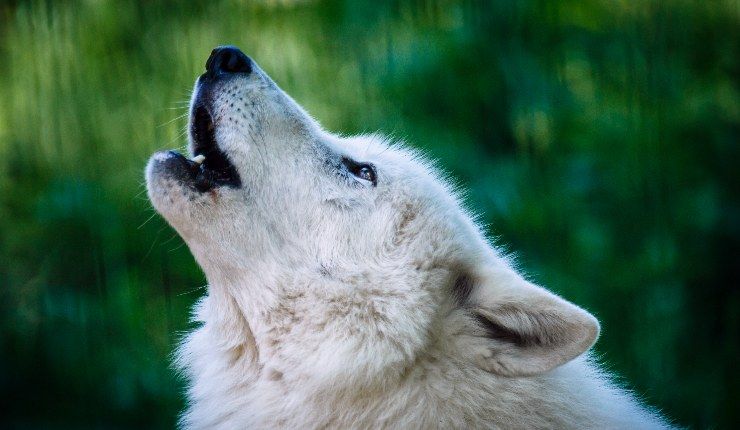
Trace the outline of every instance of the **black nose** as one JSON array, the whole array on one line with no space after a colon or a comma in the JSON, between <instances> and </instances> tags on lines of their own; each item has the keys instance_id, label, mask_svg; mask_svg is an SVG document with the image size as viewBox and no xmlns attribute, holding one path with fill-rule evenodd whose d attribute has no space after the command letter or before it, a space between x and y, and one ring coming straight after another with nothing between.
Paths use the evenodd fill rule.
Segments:
<instances>
[{"instance_id":1,"label":"black nose","mask_svg":"<svg viewBox=\"0 0 740 430\"><path fill-rule=\"evenodd\" d=\"M206 63L206 69L208 74L215 77L221 74L238 73L250 73L252 70L252 60L237 48L233 46L221 46L214 49L211 54Z\"/></svg>"}]
</instances>

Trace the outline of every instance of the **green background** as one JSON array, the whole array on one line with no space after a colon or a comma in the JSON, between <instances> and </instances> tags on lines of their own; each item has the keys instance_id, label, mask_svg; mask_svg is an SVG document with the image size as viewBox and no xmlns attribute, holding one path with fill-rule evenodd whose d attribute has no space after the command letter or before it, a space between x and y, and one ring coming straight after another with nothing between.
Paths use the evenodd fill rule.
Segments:
<instances>
[{"instance_id":1,"label":"green background","mask_svg":"<svg viewBox=\"0 0 740 430\"><path fill-rule=\"evenodd\" d=\"M380 2L238 1L178 2L70 1L3 2L0 6L0 380L3 424L21 428L172 427L182 406L182 383L168 366L170 354L188 324L189 306L204 292L205 279L180 239L152 210L146 198L142 173L148 156L157 149L183 147L188 93L214 45L237 44L328 129L345 133L381 131L425 150L469 189L468 203L505 248L516 252L523 268L538 282L593 311L604 329L596 349L606 366L682 426L730 428L740 420L738 364L740 331L740 150L739 145L740 7L736 1L539 1L429 0Z\"/></svg>"}]
</instances>

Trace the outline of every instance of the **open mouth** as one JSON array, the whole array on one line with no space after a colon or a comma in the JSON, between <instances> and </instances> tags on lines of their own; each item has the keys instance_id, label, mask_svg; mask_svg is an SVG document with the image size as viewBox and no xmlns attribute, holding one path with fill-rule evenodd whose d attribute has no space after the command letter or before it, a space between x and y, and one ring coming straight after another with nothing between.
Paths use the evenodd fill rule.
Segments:
<instances>
[{"instance_id":1,"label":"open mouth","mask_svg":"<svg viewBox=\"0 0 740 430\"><path fill-rule=\"evenodd\" d=\"M193 142L193 159L189 161L191 171L194 175L195 187L200 191L206 191L217 186L225 186L238 187L242 184L237 171L226 155L219 149L215 136L215 127L212 117L205 106L201 104L195 107L192 113L193 117L190 130Z\"/></svg>"}]
</instances>

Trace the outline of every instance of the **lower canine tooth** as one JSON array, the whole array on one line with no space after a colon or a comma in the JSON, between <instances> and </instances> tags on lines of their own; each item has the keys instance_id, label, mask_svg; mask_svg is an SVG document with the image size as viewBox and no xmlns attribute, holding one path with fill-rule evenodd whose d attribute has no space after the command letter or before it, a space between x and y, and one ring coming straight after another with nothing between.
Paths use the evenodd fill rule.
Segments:
<instances>
[{"instance_id":1,"label":"lower canine tooth","mask_svg":"<svg viewBox=\"0 0 740 430\"><path fill-rule=\"evenodd\" d=\"M206 158L205 156L201 154L194 157L194 158L191 160L197 164L202 164L203 162Z\"/></svg>"}]
</instances>

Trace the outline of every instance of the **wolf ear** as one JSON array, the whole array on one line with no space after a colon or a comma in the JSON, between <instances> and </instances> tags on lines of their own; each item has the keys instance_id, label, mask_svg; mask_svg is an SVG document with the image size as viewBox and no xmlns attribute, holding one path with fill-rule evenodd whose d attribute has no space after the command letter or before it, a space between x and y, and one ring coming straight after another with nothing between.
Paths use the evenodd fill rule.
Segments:
<instances>
[{"instance_id":1,"label":"wolf ear","mask_svg":"<svg viewBox=\"0 0 740 430\"><path fill-rule=\"evenodd\" d=\"M577 306L525 280L512 272L480 279L464 276L462 292L467 292L467 297L461 302L472 314L475 323L474 336L480 340L476 342L475 359L484 369L504 376L529 376L549 371L572 360L586 351L595 343L600 330L598 322L594 316Z\"/></svg>"}]
</instances>

